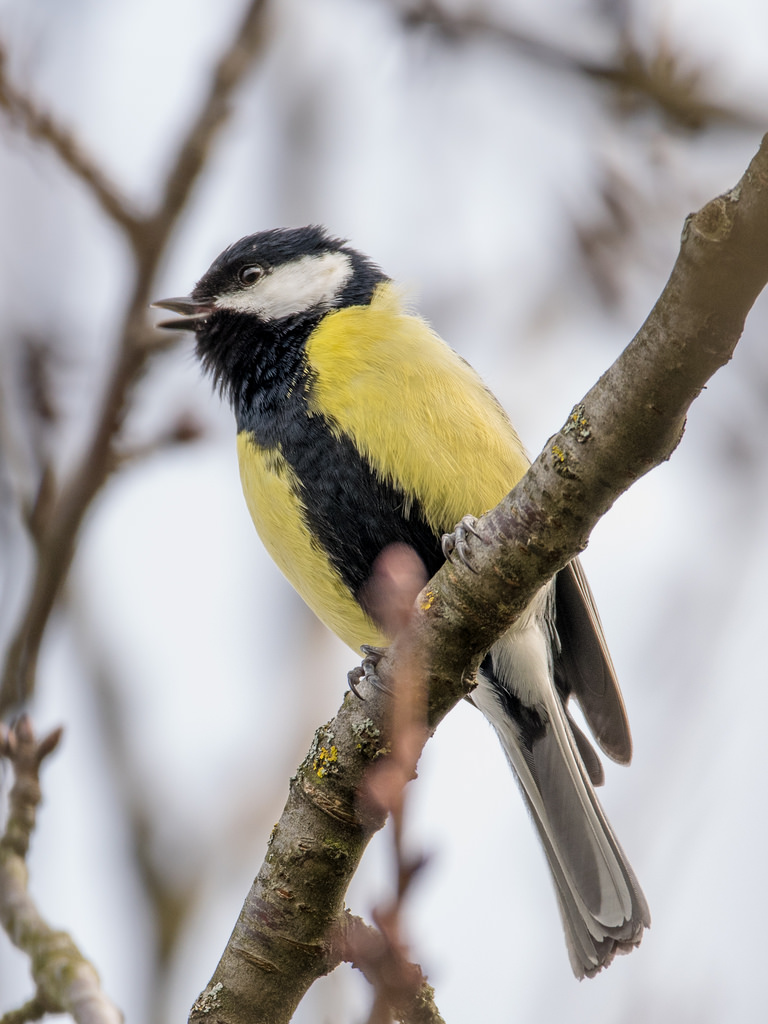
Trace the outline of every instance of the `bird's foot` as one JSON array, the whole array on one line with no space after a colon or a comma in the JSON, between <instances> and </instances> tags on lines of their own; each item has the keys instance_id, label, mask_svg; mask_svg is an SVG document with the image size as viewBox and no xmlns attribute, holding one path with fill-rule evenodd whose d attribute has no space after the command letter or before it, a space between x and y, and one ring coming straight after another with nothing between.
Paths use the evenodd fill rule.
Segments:
<instances>
[{"instance_id":1,"label":"bird's foot","mask_svg":"<svg viewBox=\"0 0 768 1024\"><path fill-rule=\"evenodd\" d=\"M364 699L357 688L363 678L376 689L385 693L392 692L382 682L376 670L379 662L386 653L387 648L377 647L362 644L361 650L364 655L361 665L349 671L347 675L349 689L360 699Z\"/></svg>"},{"instance_id":2,"label":"bird's foot","mask_svg":"<svg viewBox=\"0 0 768 1024\"><path fill-rule=\"evenodd\" d=\"M441 541L442 552L446 560L454 562L457 556L466 568L476 574L477 570L470 561L467 543L468 535L472 534L482 540L482 536L476 528L477 518L466 514L457 525L453 533L443 535Z\"/></svg>"}]
</instances>

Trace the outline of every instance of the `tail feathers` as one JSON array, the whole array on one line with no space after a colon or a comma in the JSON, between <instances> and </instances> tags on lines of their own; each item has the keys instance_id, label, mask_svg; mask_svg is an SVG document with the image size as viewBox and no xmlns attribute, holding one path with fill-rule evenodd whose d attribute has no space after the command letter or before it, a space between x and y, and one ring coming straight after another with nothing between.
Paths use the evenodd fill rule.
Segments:
<instances>
[{"instance_id":1,"label":"tail feathers","mask_svg":"<svg viewBox=\"0 0 768 1024\"><path fill-rule=\"evenodd\" d=\"M538 728L531 729L530 709L526 709L525 720L516 721L508 691L494 679L484 677L472 697L496 729L507 756L519 780L546 853L555 884L572 967L576 977L593 976L610 963L616 954L626 953L640 943L644 928L650 926L650 914L644 895L595 795L590 778L597 782L594 764L586 768L579 749L588 742L577 743L563 708L552 687L543 697Z\"/></svg>"},{"instance_id":2,"label":"tail feathers","mask_svg":"<svg viewBox=\"0 0 768 1024\"><path fill-rule=\"evenodd\" d=\"M649 908L633 871L616 839L578 758L570 746L564 747L557 727L550 726L533 745L524 767L518 774L547 856L554 880L572 968L576 977L593 976L610 963L615 955L628 952L640 943L644 929L650 925Z\"/></svg>"},{"instance_id":3,"label":"tail feathers","mask_svg":"<svg viewBox=\"0 0 768 1024\"><path fill-rule=\"evenodd\" d=\"M640 944L644 928L650 926L650 917L645 899L628 865L624 862L634 890L634 905L632 914L621 926L609 928L590 913L585 914L582 902L575 898L571 884L562 869L557 853L549 841L544 827L531 807L532 816L536 822L553 877L572 970L576 978L592 977L610 964L616 955L629 953Z\"/></svg>"}]
</instances>

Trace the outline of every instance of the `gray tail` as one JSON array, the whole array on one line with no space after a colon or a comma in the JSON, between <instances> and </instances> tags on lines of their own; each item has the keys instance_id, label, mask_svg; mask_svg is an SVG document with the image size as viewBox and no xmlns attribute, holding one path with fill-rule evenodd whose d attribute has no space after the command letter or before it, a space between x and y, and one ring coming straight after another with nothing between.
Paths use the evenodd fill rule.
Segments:
<instances>
[{"instance_id":1,"label":"gray tail","mask_svg":"<svg viewBox=\"0 0 768 1024\"><path fill-rule=\"evenodd\" d=\"M618 954L629 952L640 943L644 929L651 924L647 901L597 799L592 783L600 781L599 761L593 751L589 771L581 752L589 749L586 738L575 728L548 677L540 686L529 687L525 702L502 681L486 659L473 699L496 729L508 759L517 775L546 854L555 884L572 968L578 978L594 976Z\"/></svg>"}]
</instances>

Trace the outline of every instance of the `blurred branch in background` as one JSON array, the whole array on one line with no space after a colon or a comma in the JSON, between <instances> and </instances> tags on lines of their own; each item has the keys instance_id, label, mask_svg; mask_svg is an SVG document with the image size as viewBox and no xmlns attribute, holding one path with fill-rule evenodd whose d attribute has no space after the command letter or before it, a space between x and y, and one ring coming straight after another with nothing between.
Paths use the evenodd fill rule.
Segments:
<instances>
[{"instance_id":1,"label":"blurred branch in background","mask_svg":"<svg viewBox=\"0 0 768 1024\"><path fill-rule=\"evenodd\" d=\"M372 927L358 917L347 913L342 938L343 958L363 973L374 993L374 1001L366 1024L391 1024L393 1018L403 1024L444 1024L444 1020L436 1006L434 990L423 974L419 965L408 962L406 951L399 942L400 917L403 907L403 900L399 898L383 913L375 913L376 927Z\"/></svg>"},{"instance_id":2,"label":"blurred branch in background","mask_svg":"<svg viewBox=\"0 0 768 1024\"><path fill-rule=\"evenodd\" d=\"M115 780L122 818L129 824L133 858L152 918L154 945L149 982L150 1017L146 1024L162 1024L165 1018L163 1009L167 1004L167 987L171 964L191 915L196 911L205 872L205 863L202 854L185 870L161 857L158 851L158 819L139 774L124 724L126 716L119 687L108 666L79 620L74 624L81 636L81 649L87 662L86 669L95 693L104 743L110 762L109 767Z\"/></svg>"},{"instance_id":3,"label":"blurred branch in background","mask_svg":"<svg viewBox=\"0 0 768 1024\"><path fill-rule=\"evenodd\" d=\"M15 1024L38 1019L46 1013L69 1013L78 1024L121 1024L122 1016L102 992L95 969L83 956L67 933L50 928L29 894L26 859L41 797L39 774L42 763L58 746L63 730L57 729L38 741L27 716L21 716L11 730L0 724L0 757L7 759L13 767L14 783L9 800L9 811L4 834L0 840L0 922L17 946L29 956L36 988L35 996L21 1008L6 1015L2 1021Z\"/></svg>"},{"instance_id":4,"label":"blurred branch in background","mask_svg":"<svg viewBox=\"0 0 768 1024\"><path fill-rule=\"evenodd\" d=\"M187 443L200 435L198 425L183 417L143 450L120 451L120 432L137 384L151 358L168 345L159 337L146 317L152 285L175 227L228 114L233 95L261 54L265 43L266 0L253 0L216 66L198 112L178 147L156 209L145 215L135 210L73 133L9 79L6 53L0 44L0 106L15 129L52 150L69 172L82 181L107 218L124 234L133 258L133 288L123 319L104 391L92 399L100 411L92 434L74 471L62 480L51 460L48 440L58 421L57 404L51 381L51 345L44 339L29 338L21 347L19 390L26 398L23 438L13 438L10 417L2 416L2 446L16 464L14 476L21 492L16 496L35 551L33 577L26 602L7 654L0 691L0 715L28 702L34 694L37 656L53 609L65 584L84 518L104 482L124 461L133 461L169 444ZM86 1017L80 1012L79 999L94 999L95 980L83 987L88 970L77 965L73 976L82 991L76 1002L62 987L51 989L46 973L63 967L63 954L75 965L79 956L70 941L57 933L47 954L44 924L20 927L21 897L6 884L14 876L6 873L0 886L4 906L3 923L33 960L40 1007L49 1012L72 1012L76 1020L117 1020L119 1015ZM181 907L189 908L188 892L174 893L169 882L154 870L147 833L150 828L140 801L128 796L138 863L158 921L158 972L173 948L183 917ZM22 723L5 741L7 755L21 755L34 740ZM120 730L114 729L110 738L113 752L123 753ZM128 786L131 773L120 771L117 776ZM19 823L13 806L8 828ZM56 745L43 741L41 757ZM16 791L25 777L18 776ZM39 1007L29 1004L29 1014ZM22 491L31 482L29 494Z\"/></svg>"},{"instance_id":5,"label":"blurred branch in background","mask_svg":"<svg viewBox=\"0 0 768 1024\"><path fill-rule=\"evenodd\" d=\"M584 55L551 39L543 39L495 19L490 14L463 10L450 10L437 0L393 0L405 27L411 30L431 29L437 37L451 43L467 42L479 39L494 42L552 69L587 77L610 88L619 110L627 115L645 107L660 113L672 126L697 131L719 123L746 128L760 128L763 122L756 113L733 109L711 102L706 95L706 69L694 67L661 36L656 42L655 51L647 56L632 37L626 3L612 4L612 20L615 26L615 51L613 59L607 62Z\"/></svg>"},{"instance_id":6,"label":"blurred branch in background","mask_svg":"<svg viewBox=\"0 0 768 1024\"><path fill-rule=\"evenodd\" d=\"M513 58L524 58L539 66L595 83L618 121L650 113L664 130L700 136L711 130L762 131L765 122L761 111L718 104L711 99L711 68L691 57L659 31L649 44L641 45L632 23L631 4L624 0L594 6L591 14L611 41L612 56L606 58L589 55L583 36L576 42L566 40L552 19L553 30L545 36L514 26L512 10L459 8L434 0L383 0L396 9L406 32L427 35L435 45L458 46L479 42L504 48ZM630 178L604 158L600 191L602 211L592 219L575 210L573 229L577 247L600 299L608 306L617 306L622 293L620 278L628 247L638 248L638 229L650 213ZM603 32L594 35L603 40Z\"/></svg>"},{"instance_id":7,"label":"blurred branch in background","mask_svg":"<svg viewBox=\"0 0 768 1024\"><path fill-rule=\"evenodd\" d=\"M91 196L98 202L106 216L122 229L136 247L141 229L142 219L94 159L84 149L76 136L70 129L59 123L51 113L40 108L33 99L11 81L8 74L8 55L0 43L0 106L15 129L24 132L31 139L50 148L73 175L83 182Z\"/></svg>"},{"instance_id":8,"label":"blurred branch in background","mask_svg":"<svg viewBox=\"0 0 768 1024\"><path fill-rule=\"evenodd\" d=\"M143 216L133 211L71 133L8 80L5 53L0 47L0 104L16 126L54 151L68 169L86 184L106 214L125 234L134 258L133 288L121 327L106 387L95 403L100 409L97 422L79 465L67 480L59 481L54 467L44 466L26 518L35 547L36 563L28 600L8 653L0 687L0 715L29 700L34 691L37 657L49 618L69 570L83 519L93 500L118 463L116 445L134 388L152 356L163 350L168 342L160 340L146 317L153 281L179 217L204 166L214 140L228 114L232 96L264 48L266 0L252 0L234 36L215 67L208 92L179 147L163 187L161 201L155 211Z\"/></svg>"},{"instance_id":9,"label":"blurred branch in background","mask_svg":"<svg viewBox=\"0 0 768 1024\"><path fill-rule=\"evenodd\" d=\"M443 1021L434 1003L434 992L418 965L410 963L404 928L405 907L414 881L426 863L426 857L408 853L406 838L406 786L416 777L419 755L428 738L426 680L416 659L405 657L399 665L392 691L390 751L369 767L357 796L367 815L381 816L391 824L395 890L387 904L373 909L374 929L350 915L344 916L344 957L362 972L373 988L374 998L367 1024L389 1024L393 1010L408 1024L439 1024ZM391 544L375 560L372 577L365 587L365 603L389 637L396 637L408 627L416 598L427 581L423 563L413 550L404 544Z\"/></svg>"}]
</instances>

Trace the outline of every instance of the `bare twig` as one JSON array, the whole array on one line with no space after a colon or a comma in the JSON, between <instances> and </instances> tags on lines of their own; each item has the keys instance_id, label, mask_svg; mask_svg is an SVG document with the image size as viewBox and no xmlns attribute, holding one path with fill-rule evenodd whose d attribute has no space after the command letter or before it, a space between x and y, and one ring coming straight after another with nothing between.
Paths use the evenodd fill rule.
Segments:
<instances>
[{"instance_id":1,"label":"bare twig","mask_svg":"<svg viewBox=\"0 0 768 1024\"><path fill-rule=\"evenodd\" d=\"M209 92L180 147L163 189L161 201L156 212L148 221L149 233L165 240L184 207L205 163L216 134L229 115L232 96L253 65L254 58L263 50L266 40L266 26L267 0L251 1L230 45L222 55L213 73Z\"/></svg>"},{"instance_id":2,"label":"bare twig","mask_svg":"<svg viewBox=\"0 0 768 1024\"><path fill-rule=\"evenodd\" d=\"M555 69L584 76L618 90L623 107L631 108L630 100L655 108L673 125L696 131L716 122L748 128L763 127L757 116L710 102L704 97L703 84L705 76L701 70L684 66L681 58L663 38L659 40L655 54L648 60L632 40L625 25L620 33L615 60L611 63L600 62L567 49L552 40L543 40L494 20L483 12L449 10L435 0L401 0L397 3L404 25L413 28L430 27L452 41L486 39L502 45Z\"/></svg>"},{"instance_id":3,"label":"bare twig","mask_svg":"<svg viewBox=\"0 0 768 1024\"><path fill-rule=\"evenodd\" d=\"M118 451L115 456L119 466L143 460L167 449L196 442L204 436L204 425L191 413L182 413L171 426L147 443Z\"/></svg>"},{"instance_id":4,"label":"bare twig","mask_svg":"<svg viewBox=\"0 0 768 1024\"><path fill-rule=\"evenodd\" d=\"M0 1019L0 1024L24 1024L41 1019L48 1011L44 1002L36 997L25 1003L20 1007L15 1010L8 1011Z\"/></svg>"},{"instance_id":5,"label":"bare twig","mask_svg":"<svg viewBox=\"0 0 768 1024\"><path fill-rule=\"evenodd\" d=\"M379 926L375 929L354 915L346 914L345 919L345 932L343 936L344 957L365 975L377 996L367 1024L387 1023L393 1018L403 1024L444 1024L444 1020L435 1004L433 990L417 964L407 963Z\"/></svg>"},{"instance_id":6,"label":"bare twig","mask_svg":"<svg viewBox=\"0 0 768 1024\"><path fill-rule=\"evenodd\" d=\"M403 913L412 882L425 863L425 857L407 855L405 844L406 784L415 776L418 757L428 737L425 678L414 659L401 663L392 687L391 752L371 766L361 786L360 801L369 814L372 807L376 814L392 818L395 891L390 901L372 912L376 928L356 927L348 929L344 958L360 969L373 986L374 1000L367 1024L390 1024L393 1010L403 1022L424 1019L411 1013L428 1006L437 1014L432 994L419 967L411 963L403 934ZM408 626L416 596L427 581L425 567L413 549L403 544L391 544L375 560L365 595L366 606L388 636L395 638Z\"/></svg>"},{"instance_id":7,"label":"bare twig","mask_svg":"<svg viewBox=\"0 0 768 1024\"><path fill-rule=\"evenodd\" d=\"M32 98L13 85L7 75L7 55L4 47L0 43L0 105L12 121L32 139L46 145L54 152L73 175L81 180L109 218L119 225L132 238L140 223L139 217L96 161L87 153L73 133L61 124L49 113L41 109Z\"/></svg>"},{"instance_id":8,"label":"bare twig","mask_svg":"<svg viewBox=\"0 0 768 1024\"><path fill-rule=\"evenodd\" d=\"M52 1013L68 1013L80 1024L121 1024L122 1016L102 991L94 968L83 956L67 933L53 930L42 917L28 891L27 854L41 796L39 772L43 760L57 748L63 730L57 729L38 742L28 717L22 716L11 731L0 725L0 754L8 759L14 767L15 780L9 797L9 813L5 833L0 841L0 921L13 942L30 957L32 975L37 987L35 998L10 1016L10 1020L20 1021L38 1019L41 1010Z\"/></svg>"},{"instance_id":9,"label":"bare twig","mask_svg":"<svg viewBox=\"0 0 768 1024\"><path fill-rule=\"evenodd\" d=\"M51 612L69 570L82 521L93 500L118 463L115 446L135 384L144 371L149 358L162 347L146 316L153 280L179 216L200 173L206 155L225 120L232 95L259 54L264 40L265 0L252 0L231 42L220 59L199 112L182 143L163 191L163 200L154 214L143 220L128 212L95 167L51 116L41 112L4 78L4 63L0 62L0 101L31 135L52 147L72 173L93 183L94 195L127 234L135 255L134 287L123 322L121 335L93 434L80 465L52 501L46 492L45 515L34 516L37 563L27 606L8 653L0 691L0 715L29 698L33 691L37 656Z\"/></svg>"}]
</instances>

